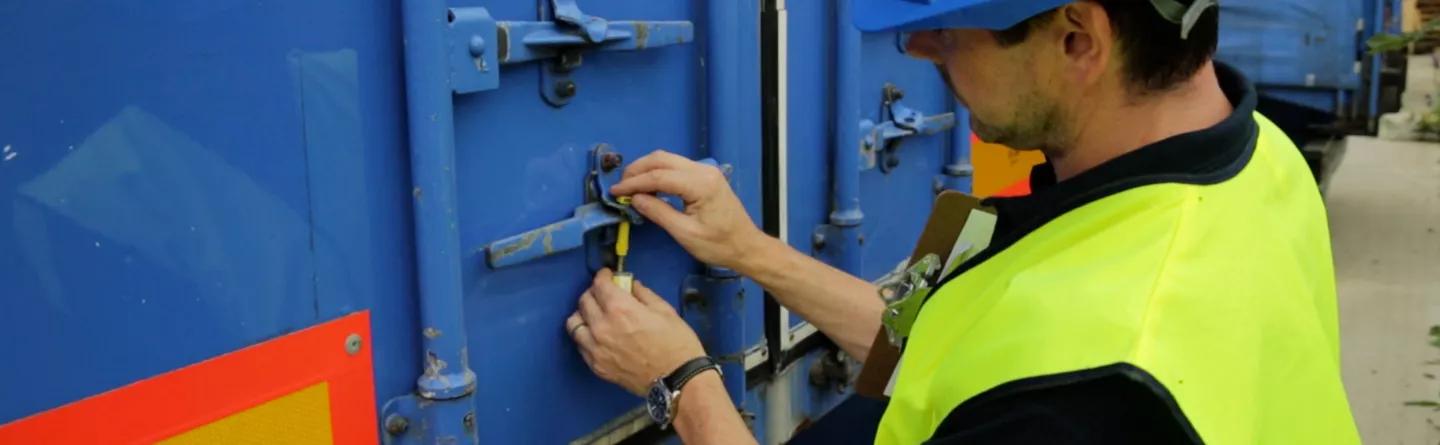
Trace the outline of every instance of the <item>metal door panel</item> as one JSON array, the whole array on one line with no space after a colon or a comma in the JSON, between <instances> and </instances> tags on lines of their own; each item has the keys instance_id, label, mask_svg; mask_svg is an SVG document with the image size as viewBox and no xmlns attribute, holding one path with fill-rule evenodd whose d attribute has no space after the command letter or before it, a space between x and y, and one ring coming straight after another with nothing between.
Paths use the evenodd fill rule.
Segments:
<instances>
[{"instance_id":1,"label":"metal door panel","mask_svg":"<svg viewBox=\"0 0 1440 445\"><path fill-rule=\"evenodd\" d=\"M554 107L541 100L539 64L504 66L499 89L458 96L455 102L457 174L465 292L465 312L470 348L470 365L477 375L476 406L481 442L554 443L575 439L640 405L641 400L590 374L563 328L563 320L575 310L577 298L592 279L584 248L498 269L486 266L485 244L568 218L583 203L591 150L599 143L609 144L629 162L659 148L697 160L714 155L705 147L706 97L707 92L702 61L705 48L698 42L631 52L588 52L573 76L578 92L564 107ZM657 226L648 223L632 229L632 254L626 264L636 277L678 307L685 277L703 272L701 266ZM586 13L618 20L691 20L701 35L705 19L703 5L667 2L580 2ZM480 2L496 20L536 20L534 3ZM742 194L756 195L758 183L736 183ZM755 321L762 318L757 298L747 314ZM731 165L749 177L759 165ZM761 325L755 323L750 340L758 344Z\"/></svg>"},{"instance_id":2,"label":"metal door panel","mask_svg":"<svg viewBox=\"0 0 1440 445\"><path fill-rule=\"evenodd\" d=\"M0 145L6 148L0 159L0 291L8 305L0 314L0 336L23 340L0 342L0 359L24 366L0 366L0 424L205 359L362 308L375 309L376 361L394 361L414 356L408 204L405 188L403 128L395 114L401 108L398 31L391 5L336 1L270 2L236 1L202 2L60 1L0 4L0 48L6 68L0 71ZM396 395L412 387L417 369L377 366L377 392Z\"/></svg>"}]
</instances>

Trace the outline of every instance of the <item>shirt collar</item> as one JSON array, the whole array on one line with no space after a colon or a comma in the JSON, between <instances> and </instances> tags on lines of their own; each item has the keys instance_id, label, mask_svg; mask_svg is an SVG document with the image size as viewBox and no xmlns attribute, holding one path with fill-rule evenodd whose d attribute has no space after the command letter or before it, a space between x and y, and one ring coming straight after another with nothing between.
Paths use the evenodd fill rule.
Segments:
<instances>
[{"instance_id":1,"label":"shirt collar","mask_svg":"<svg viewBox=\"0 0 1440 445\"><path fill-rule=\"evenodd\" d=\"M1027 232L1080 205L1142 185L1169 182L1204 184L1221 182L1234 176L1248 161L1257 128L1253 116L1258 98L1255 89L1242 74L1230 67L1216 62L1216 72L1221 88L1233 106L1233 112L1218 124L1202 130L1177 135L1145 146L1111 160L1064 181L1057 181L1053 167L1048 162L1034 167L1030 179L1032 194L1019 197L986 199L985 204L996 208L999 213L997 238L1014 231Z\"/></svg>"}]
</instances>

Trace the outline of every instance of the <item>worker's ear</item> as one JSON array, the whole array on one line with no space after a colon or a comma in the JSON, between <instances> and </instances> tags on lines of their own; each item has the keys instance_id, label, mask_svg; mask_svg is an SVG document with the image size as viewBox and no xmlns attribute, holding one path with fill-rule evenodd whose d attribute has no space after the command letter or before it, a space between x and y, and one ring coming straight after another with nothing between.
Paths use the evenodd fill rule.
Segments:
<instances>
[{"instance_id":1,"label":"worker's ear","mask_svg":"<svg viewBox=\"0 0 1440 445\"><path fill-rule=\"evenodd\" d=\"M1064 76L1067 81L1086 86L1090 85L1098 81L1109 67L1115 51L1115 38L1108 14L1098 2L1075 2L1062 7L1058 14L1054 29L1065 57Z\"/></svg>"}]
</instances>

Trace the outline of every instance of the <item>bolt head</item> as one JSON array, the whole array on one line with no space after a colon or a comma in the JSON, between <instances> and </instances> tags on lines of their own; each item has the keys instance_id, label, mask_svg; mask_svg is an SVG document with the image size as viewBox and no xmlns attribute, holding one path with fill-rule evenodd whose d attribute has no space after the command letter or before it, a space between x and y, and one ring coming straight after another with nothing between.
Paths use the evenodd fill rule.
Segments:
<instances>
[{"instance_id":1,"label":"bolt head","mask_svg":"<svg viewBox=\"0 0 1440 445\"><path fill-rule=\"evenodd\" d=\"M826 236L822 233L817 232L812 235L812 246L817 249L824 249L826 242Z\"/></svg>"},{"instance_id":2,"label":"bolt head","mask_svg":"<svg viewBox=\"0 0 1440 445\"><path fill-rule=\"evenodd\" d=\"M612 152L608 152L601 156L601 164L600 166L603 172L611 172L623 164L623 156L618 153Z\"/></svg>"},{"instance_id":3,"label":"bolt head","mask_svg":"<svg viewBox=\"0 0 1440 445\"><path fill-rule=\"evenodd\" d=\"M555 84L555 94L560 97L565 98L569 98L576 95L578 87L574 81L566 80Z\"/></svg>"},{"instance_id":4,"label":"bolt head","mask_svg":"<svg viewBox=\"0 0 1440 445\"><path fill-rule=\"evenodd\" d=\"M345 340L345 350L350 355L358 354L362 350L363 341L360 335L355 333L350 333Z\"/></svg>"},{"instance_id":5,"label":"bolt head","mask_svg":"<svg viewBox=\"0 0 1440 445\"><path fill-rule=\"evenodd\" d=\"M485 53L486 47L484 38L478 35L476 35L471 37L469 44L469 49L472 56L477 57L481 57Z\"/></svg>"},{"instance_id":6,"label":"bolt head","mask_svg":"<svg viewBox=\"0 0 1440 445\"><path fill-rule=\"evenodd\" d=\"M408 419L397 414L390 414L385 420L384 424L386 432L392 435L400 435L405 433L408 429Z\"/></svg>"},{"instance_id":7,"label":"bolt head","mask_svg":"<svg viewBox=\"0 0 1440 445\"><path fill-rule=\"evenodd\" d=\"M469 412L464 416L462 421L465 428L469 430L473 431L475 427L475 416L473 412Z\"/></svg>"}]
</instances>

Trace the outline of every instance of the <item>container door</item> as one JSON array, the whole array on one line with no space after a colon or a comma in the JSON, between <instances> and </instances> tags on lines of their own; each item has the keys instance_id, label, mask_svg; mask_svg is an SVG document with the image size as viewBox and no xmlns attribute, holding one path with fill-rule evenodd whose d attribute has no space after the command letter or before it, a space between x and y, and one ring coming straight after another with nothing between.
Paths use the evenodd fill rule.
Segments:
<instances>
[{"instance_id":1,"label":"container door","mask_svg":"<svg viewBox=\"0 0 1440 445\"><path fill-rule=\"evenodd\" d=\"M399 27L394 3L309 0L289 2L182 1L0 2L0 50L5 68L0 74L0 204L0 339L0 425L146 380L154 387L174 380L173 371L365 309L376 336L364 346L375 351L375 384L360 391L394 395L413 389L417 370L412 258ZM313 382L285 381L255 397L283 394ZM113 419L86 421L88 427L108 431ZM196 392L196 403L224 399ZM194 422L210 422L209 412L196 412ZM239 375L254 375L244 366L227 370ZM138 402L125 408L149 410Z\"/></svg>"},{"instance_id":2,"label":"container door","mask_svg":"<svg viewBox=\"0 0 1440 445\"><path fill-rule=\"evenodd\" d=\"M605 219L595 177L612 182L626 164L654 150L663 149L694 159L713 158L728 167L735 189L759 216L759 96L757 6L752 2L728 2L717 8L694 2L552 1L533 2L489 1L451 3L451 7L482 6L504 28L503 22L556 22L553 6L567 4L613 23L626 20L657 25L620 39L649 38L647 45L572 43L573 53L502 65L498 88L454 97L460 233L467 256L462 264L470 362L478 381L475 397L481 443L566 443L589 435L622 438L644 422L641 399L597 378L588 370L562 326L600 265L613 265L612 247L616 218ZM705 269L653 223L634 226L626 268L694 321L712 354L739 365L747 350L761 351L761 293L751 285L750 298L717 295ZM520 56L518 43L555 37L517 25L508 26L511 59ZM735 61L722 69L707 69L707 61ZM725 375L730 383L743 382L743 369ZM729 40L717 43L707 38L713 31ZM609 150L615 157L597 158L596 150Z\"/></svg>"},{"instance_id":3,"label":"container door","mask_svg":"<svg viewBox=\"0 0 1440 445\"><path fill-rule=\"evenodd\" d=\"M782 163L778 227L790 245L860 277L873 281L906 260L916 241L938 191L948 188L969 192L970 183L968 118L956 119L957 104L933 64L904 55L902 36L896 33L859 33L851 24L845 2L790 2L778 3L778 40L783 47L779 61L779 114L785 123L777 149ZM781 309L778 344L784 352L782 362L805 361L798 371L810 371L817 366L838 363L830 358L818 358L810 352L823 344L812 325ZM840 399L831 395L847 392L843 381L800 379L816 396L796 399L796 410L814 419ZM838 197L836 183L858 180L858 195ZM858 214L836 215L837 206L856 200ZM854 236L844 235L837 225L857 224ZM859 157L859 162L837 162L837 156ZM856 221L837 220L831 215L852 218L861 215Z\"/></svg>"}]
</instances>

